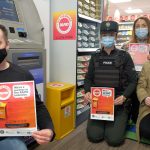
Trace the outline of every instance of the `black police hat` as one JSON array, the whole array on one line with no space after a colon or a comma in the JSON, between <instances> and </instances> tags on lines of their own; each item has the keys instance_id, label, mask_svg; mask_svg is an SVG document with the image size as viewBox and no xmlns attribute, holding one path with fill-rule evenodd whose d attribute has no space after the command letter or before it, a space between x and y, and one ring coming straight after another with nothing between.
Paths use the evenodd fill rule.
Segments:
<instances>
[{"instance_id":1,"label":"black police hat","mask_svg":"<svg viewBox=\"0 0 150 150\"><path fill-rule=\"evenodd\" d=\"M118 32L118 23L114 21L104 21L101 23L100 32Z\"/></svg>"}]
</instances>

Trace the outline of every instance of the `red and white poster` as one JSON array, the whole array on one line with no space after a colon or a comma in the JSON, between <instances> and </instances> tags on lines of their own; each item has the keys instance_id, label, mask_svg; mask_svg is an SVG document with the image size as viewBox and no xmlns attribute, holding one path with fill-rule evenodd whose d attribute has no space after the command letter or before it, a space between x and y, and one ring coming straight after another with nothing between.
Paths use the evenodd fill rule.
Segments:
<instances>
[{"instance_id":1,"label":"red and white poster","mask_svg":"<svg viewBox=\"0 0 150 150\"><path fill-rule=\"evenodd\" d=\"M135 65L136 72L137 71L141 71L143 65L147 60L147 56L149 55L150 45L148 44L133 43L132 43L130 44L129 45L129 51L128 51L130 54L132 58Z\"/></svg>"},{"instance_id":2,"label":"red and white poster","mask_svg":"<svg viewBox=\"0 0 150 150\"><path fill-rule=\"evenodd\" d=\"M98 87L92 87L91 90L92 97L91 108L91 119L100 120L114 121L114 88Z\"/></svg>"},{"instance_id":3,"label":"red and white poster","mask_svg":"<svg viewBox=\"0 0 150 150\"><path fill-rule=\"evenodd\" d=\"M76 40L76 16L77 12L73 10L69 10L71 11L57 12L56 11L53 15L53 40Z\"/></svg>"},{"instance_id":4,"label":"red and white poster","mask_svg":"<svg viewBox=\"0 0 150 150\"><path fill-rule=\"evenodd\" d=\"M35 96L35 92L34 81L24 81L22 82L12 82L0 83L0 137L5 136L29 136L33 133L32 132L37 130L36 115Z\"/></svg>"}]
</instances>

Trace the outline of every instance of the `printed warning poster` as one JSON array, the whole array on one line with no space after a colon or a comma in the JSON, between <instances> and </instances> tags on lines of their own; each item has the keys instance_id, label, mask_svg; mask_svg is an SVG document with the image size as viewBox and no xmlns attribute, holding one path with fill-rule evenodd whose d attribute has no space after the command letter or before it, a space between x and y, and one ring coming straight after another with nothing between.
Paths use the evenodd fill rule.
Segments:
<instances>
[{"instance_id":1,"label":"printed warning poster","mask_svg":"<svg viewBox=\"0 0 150 150\"><path fill-rule=\"evenodd\" d=\"M76 10L67 10L69 11L59 12L54 12L53 15L53 40L76 40L76 21L77 23L76 14L77 14Z\"/></svg>"},{"instance_id":2,"label":"printed warning poster","mask_svg":"<svg viewBox=\"0 0 150 150\"><path fill-rule=\"evenodd\" d=\"M104 120L113 121L114 119L114 88L97 87L92 87L91 90L92 99L91 106L91 119L100 120Z\"/></svg>"},{"instance_id":3,"label":"printed warning poster","mask_svg":"<svg viewBox=\"0 0 150 150\"><path fill-rule=\"evenodd\" d=\"M34 81L25 81L21 82L10 82L0 83L0 137L5 136L29 136L33 133L32 132L37 130L36 118L35 93Z\"/></svg>"},{"instance_id":4,"label":"printed warning poster","mask_svg":"<svg viewBox=\"0 0 150 150\"><path fill-rule=\"evenodd\" d=\"M141 71L143 64L147 61L147 57L149 54L150 47L149 44L132 43L130 44L129 45L129 51L128 51L130 54L132 58L135 65L136 72L137 71Z\"/></svg>"}]
</instances>

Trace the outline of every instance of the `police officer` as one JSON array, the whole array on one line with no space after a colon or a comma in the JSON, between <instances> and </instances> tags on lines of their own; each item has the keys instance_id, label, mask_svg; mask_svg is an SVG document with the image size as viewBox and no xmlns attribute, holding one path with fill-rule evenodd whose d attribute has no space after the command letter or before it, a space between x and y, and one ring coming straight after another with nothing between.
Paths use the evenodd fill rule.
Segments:
<instances>
[{"instance_id":1,"label":"police officer","mask_svg":"<svg viewBox=\"0 0 150 150\"><path fill-rule=\"evenodd\" d=\"M115 48L115 40L117 39L118 27L118 23L113 21L105 21L101 23L100 33L101 35L101 44L102 48L98 50L92 55L89 66L88 71L85 78L85 86L84 84L85 92L85 100L91 101L91 95L90 91L91 87L110 87L115 88L115 98L114 102L115 108L115 114L114 121L91 120L91 119L88 120L87 129L87 136L90 141L96 143L102 141L104 138L108 144L112 146L118 146L123 143L125 134L126 127L128 116L127 106L130 96L135 89L137 82L137 78L133 62L128 52Z\"/></svg>"}]
</instances>

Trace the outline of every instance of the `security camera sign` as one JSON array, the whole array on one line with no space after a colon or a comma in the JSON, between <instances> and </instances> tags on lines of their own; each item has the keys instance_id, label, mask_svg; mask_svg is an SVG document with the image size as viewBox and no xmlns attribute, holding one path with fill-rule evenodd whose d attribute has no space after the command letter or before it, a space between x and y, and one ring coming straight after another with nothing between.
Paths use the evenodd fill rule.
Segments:
<instances>
[{"instance_id":1,"label":"security camera sign","mask_svg":"<svg viewBox=\"0 0 150 150\"><path fill-rule=\"evenodd\" d=\"M76 40L76 16L77 12L74 10L68 10L70 11L59 12L55 12L53 15L53 39L56 40Z\"/></svg>"},{"instance_id":2,"label":"security camera sign","mask_svg":"<svg viewBox=\"0 0 150 150\"><path fill-rule=\"evenodd\" d=\"M91 119L100 120L104 120L113 121L114 119L114 88L100 87L92 87L91 90L92 99L91 106Z\"/></svg>"},{"instance_id":3,"label":"security camera sign","mask_svg":"<svg viewBox=\"0 0 150 150\"><path fill-rule=\"evenodd\" d=\"M0 83L0 137L5 136L29 136L33 133L32 132L37 130L36 115L35 96L35 92L34 81L23 81L21 82L12 82Z\"/></svg>"}]
</instances>

